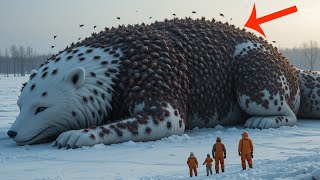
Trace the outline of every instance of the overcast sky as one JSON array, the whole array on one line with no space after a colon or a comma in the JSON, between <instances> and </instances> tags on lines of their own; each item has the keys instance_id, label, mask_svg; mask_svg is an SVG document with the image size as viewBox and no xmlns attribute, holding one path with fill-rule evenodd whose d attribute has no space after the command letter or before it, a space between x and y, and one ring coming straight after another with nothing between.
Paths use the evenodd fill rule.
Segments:
<instances>
[{"instance_id":1,"label":"overcast sky","mask_svg":"<svg viewBox=\"0 0 320 180\"><path fill-rule=\"evenodd\" d=\"M31 46L40 53L55 52L74 42L79 38L83 38L90 35L94 31L99 31L106 27L117 26L120 24L131 24L145 22L149 23L155 20L162 20L165 18L172 18L172 13L174 13L179 17L190 16L194 18L204 16L208 18L215 18L222 21L229 21L239 27L243 27L251 13L254 3L256 3L258 17L296 5L299 12L268 23L261 25L269 41L276 40L281 47L291 47L298 46L304 41L315 40L320 43L320 0L211 0L108 0L4 0L0 0L0 49L3 54L5 48L9 47L14 44L18 45ZM193 10L197 11L197 15L190 14ZM223 13L225 18L219 17L219 13ZM54 50L50 49L51 45L57 46ZM84 28L79 28L79 24L84 24ZM58 35L58 39L53 39L53 35ZM92 29L94 25L98 25L96 29ZM115 18L121 17L120 21ZM151 15L152 19L148 19Z\"/></svg>"}]
</instances>

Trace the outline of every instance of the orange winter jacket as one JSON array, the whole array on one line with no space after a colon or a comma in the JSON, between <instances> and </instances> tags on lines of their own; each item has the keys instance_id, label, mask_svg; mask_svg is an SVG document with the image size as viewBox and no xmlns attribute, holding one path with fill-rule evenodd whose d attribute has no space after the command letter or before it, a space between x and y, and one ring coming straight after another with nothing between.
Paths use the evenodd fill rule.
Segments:
<instances>
[{"instance_id":1,"label":"orange winter jacket","mask_svg":"<svg viewBox=\"0 0 320 180\"><path fill-rule=\"evenodd\" d=\"M253 144L251 140L250 138L249 140L249 134L246 132L245 131L242 135L242 139L239 142L238 148L238 152L241 152L241 154L251 154L253 151Z\"/></svg>"},{"instance_id":2,"label":"orange winter jacket","mask_svg":"<svg viewBox=\"0 0 320 180\"><path fill-rule=\"evenodd\" d=\"M196 157L192 156L190 156L187 161L187 163L189 167L190 168L194 168L198 167L198 162Z\"/></svg>"},{"instance_id":3,"label":"orange winter jacket","mask_svg":"<svg viewBox=\"0 0 320 180\"><path fill-rule=\"evenodd\" d=\"M212 151L212 155L215 157L219 158L223 158L224 156L225 154L226 156L226 149L223 143L219 142L216 142L213 147Z\"/></svg>"},{"instance_id":4,"label":"orange winter jacket","mask_svg":"<svg viewBox=\"0 0 320 180\"><path fill-rule=\"evenodd\" d=\"M205 165L209 167L210 166L212 166L213 159L209 157L207 157L204 162L203 164L207 164Z\"/></svg>"}]
</instances>

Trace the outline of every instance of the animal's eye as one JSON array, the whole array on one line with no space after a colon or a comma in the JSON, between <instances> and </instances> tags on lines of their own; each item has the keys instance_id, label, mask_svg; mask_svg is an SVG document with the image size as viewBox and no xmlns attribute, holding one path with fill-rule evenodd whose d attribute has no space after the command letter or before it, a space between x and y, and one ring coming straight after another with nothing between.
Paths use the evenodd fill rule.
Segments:
<instances>
[{"instance_id":1,"label":"animal's eye","mask_svg":"<svg viewBox=\"0 0 320 180\"><path fill-rule=\"evenodd\" d=\"M46 109L47 109L47 107L38 107L35 113L35 114L39 114L38 113L43 111Z\"/></svg>"}]
</instances>

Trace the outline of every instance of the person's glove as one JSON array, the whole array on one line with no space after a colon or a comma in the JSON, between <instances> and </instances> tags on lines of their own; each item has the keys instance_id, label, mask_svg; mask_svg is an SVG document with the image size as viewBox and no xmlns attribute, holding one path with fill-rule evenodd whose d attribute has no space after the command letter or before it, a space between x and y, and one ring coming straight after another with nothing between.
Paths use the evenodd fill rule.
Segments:
<instances>
[{"instance_id":1,"label":"person's glove","mask_svg":"<svg viewBox=\"0 0 320 180\"><path fill-rule=\"evenodd\" d=\"M212 155L213 160L214 159L214 155Z\"/></svg>"},{"instance_id":2,"label":"person's glove","mask_svg":"<svg viewBox=\"0 0 320 180\"><path fill-rule=\"evenodd\" d=\"M224 155L224 159L226 159L226 155Z\"/></svg>"},{"instance_id":3,"label":"person's glove","mask_svg":"<svg viewBox=\"0 0 320 180\"><path fill-rule=\"evenodd\" d=\"M205 164L204 162L203 165Z\"/></svg>"},{"instance_id":4,"label":"person's glove","mask_svg":"<svg viewBox=\"0 0 320 180\"><path fill-rule=\"evenodd\" d=\"M253 152L251 152L251 156L253 159Z\"/></svg>"},{"instance_id":5,"label":"person's glove","mask_svg":"<svg viewBox=\"0 0 320 180\"><path fill-rule=\"evenodd\" d=\"M239 152L239 156L241 156L241 152Z\"/></svg>"}]
</instances>

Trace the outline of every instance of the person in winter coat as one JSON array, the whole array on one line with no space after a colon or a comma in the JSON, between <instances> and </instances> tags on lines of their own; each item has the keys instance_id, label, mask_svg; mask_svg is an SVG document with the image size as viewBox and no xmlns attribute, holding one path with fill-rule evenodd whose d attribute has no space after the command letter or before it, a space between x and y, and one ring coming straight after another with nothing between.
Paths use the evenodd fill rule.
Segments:
<instances>
[{"instance_id":1,"label":"person in winter coat","mask_svg":"<svg viewBox=\"0 0 320 180\"><path fill-rule=\"evenodd\" d=\"M209 171L211 176L212 174L212 164L213 160L210 156L210 154L207 154L207 157L204 162L203 165L206 164L206 168L207 176L209 176Z\"/></svg>"},{"instance_id":2,"label":"person in winter coat","mask_svg":"<svg viewBox=\"0 0 320 180\"><path fill-rule=\"evenodd\" d=\"M246 168L246 160L247 160L249 167L252 168L253 149L253 144L251 140L250 138L249 140L249 135L246 131L242 133L242 138L239 142L238 148L239 156L241 156L242 165L242 169L245 170Z\"/></svg>"},{"instance_id":3,"label":"person in winter coat","mask_svg":"<svg viewBox=\"0 0 320 180\"><path fill-rule=\"evenodd\" d=\"M213 157L215 160L215 168L217 175L219 172L219 161L221 165L221 169L223 173L224 171L224 160L226 157L226 149L224 145L221 141L221 138L219 137L217 137L216 142L213 147L212 152Z\"/></svg>"},{"instance_id":4,"label":"person in winter coat","mask_svg":"<svg viewBox=\"0 0 320 180\"><path fill-rule=\"evenodd\" d=\"M196 177L197 175L198 162L197 159L194 155L192 151L190 154L190 156L187 161L187 163L189 167L190 177L194 176L193 175L193 171Z\"/></svg>"}]
</instances>

